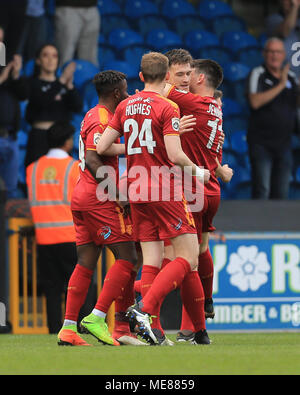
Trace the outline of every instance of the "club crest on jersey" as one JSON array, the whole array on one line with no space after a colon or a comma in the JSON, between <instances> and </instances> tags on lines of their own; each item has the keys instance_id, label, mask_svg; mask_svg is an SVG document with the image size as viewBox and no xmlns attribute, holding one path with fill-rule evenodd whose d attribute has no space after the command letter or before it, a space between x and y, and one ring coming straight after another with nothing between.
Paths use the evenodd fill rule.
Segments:
<instances>
[{"instance_id":1,"label":"club crest on jersey","mask_svg":"<svg viewBox=\"0 0 300 395\"><path fill-rule=\"evenodd\" d=\"M99 141L101 137L101 134L99 133L95 133L94 136L94 145L98 145L97 144Z\"/></svg>"},{"instance_id":2,"label":"club crest on jersey","mask_svg":"<svg viewBox=\"0 0 300 395\"><path fill-rule=\"evenodd\" d=\"M99 233L103 238L104 240L108 239L110 236L112 232L110 227L108 226L104 226L98 231L98 235L99 237Z\"/></svg>"},{"instance_id":3,"label":"club crest on jersey","mask_svg":"<svg viewBox=\"0 0 300 395\"><path fill-rule=\"evenodd\" d=\"M179 132L180 124L180 122L179 118L172 118L172 125L173 129L177 132Z\"/></svg>"},{"instance_id":4,"label":"club crest on jersey","mask_svg":"<svg viewBox=\"0 0 300 395\"><path fill-rule=\"evenodd\" d=\"M179 221L178 224L174 225L171 225L176 229L174 230L178 230L182 227L183 221L182 223L182 219L178 218Z\"/></svg>"}]
</instances>

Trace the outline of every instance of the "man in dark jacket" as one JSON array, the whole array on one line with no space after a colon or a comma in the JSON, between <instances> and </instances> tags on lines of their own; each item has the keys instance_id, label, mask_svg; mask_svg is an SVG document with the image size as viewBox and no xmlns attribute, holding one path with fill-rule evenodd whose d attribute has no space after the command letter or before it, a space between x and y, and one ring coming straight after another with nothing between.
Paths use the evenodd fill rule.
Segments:
<instances>
[{"instance_id":1,"label":"man in dark jacket","mask_svg":"<svg viewBox=\"0 0 300 395\"><path fill-rule=\"evenodd\" d=\"M86 60L96 65L98 64L98 38L100 31L100 16L97 5L97 0L56 0L55 25L55 34L56 42L60 55L60 66L73 59L74 59L76 53L78 59Z\"/></svg>"},{"instance_id":2,"label":"man in dark jacket","mask_svg":"<svg viewBox=\"0 0 300 395\"><path fill-rule=\"evenodd\" d=\"M284 66L286 54L283 41L277 38L271 38L265 43L264 54L264 64L253 69L249 76L248 85L249 101L251 109L248 131L248 139L250 159L252 168L252 198L257 199L287 199L289 194L289 187L293 161L292 156L291 138L296 126L297 103L299 94L298 82L295 75L290 69L289 63Z\"/></svg>"}]
</instances>

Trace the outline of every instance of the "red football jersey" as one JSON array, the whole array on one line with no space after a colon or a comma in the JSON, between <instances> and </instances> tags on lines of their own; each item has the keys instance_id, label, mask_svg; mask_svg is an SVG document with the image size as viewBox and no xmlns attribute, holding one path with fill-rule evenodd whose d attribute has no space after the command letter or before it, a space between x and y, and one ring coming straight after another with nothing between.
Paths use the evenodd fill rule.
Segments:
<instances>
[{"instance_id":1,"label":"red football jersey","mask_svg":"<svg viewBox=\"0 0 300 395\"><path fill-rule=\"evenodd\" d=\"M202 166L206 169L210 170L210 180L205 186L205 193L208 195L215 195L220 194L220 185L215 175L215 171L217 167L216 157L221 164L222 158L222 148L219 142L219 138L222 131L222 110L214 98L210 97L203 97L187 92L182 91L173 86L170 90L167 97L179 105L181 116L193 114L196 119L196 125L193 131L181 135L181 141L183 150L190 159L192 161L199 166Z\"/></svg>"},{"instance_id":2,"label":"red football jersey","mask_svg":"<svg viewBox=\"0 0 300 395\"><path fill-rule=\"evenodd\" d=\"M80 177L73 194L71 209L83 211L95 208L100 203L96 195L96 191L98 183L86 167L85 160L87 150L91 150L96 151L96 146L99 139L103 133L113 115L105 106L97 105L95 107L88 111L83 120L79 139L79 159ZM118 162L118 156L101 156L102 165L113 167L116 175L116 182L118 182L119 175Z\"/></svg>"},{"instance_id":3,"label":"red football jersey","mask_svg":"<svg viewBox=\"0 0 300 395\"><path fill-rule=\"evenodd\" d=\"M108 125L125 137L126 152L128 175L128 187L129 201L136 203L155 201L182 200L182 189L178 188L176 181L177 174L179 177L178 167L176 172L173 165L168 158L164 142L164 135L179 135L179 122L180 114L178 106L170 100L154 92L142 91L119 103L114 116Z\"/></svg>"}]
</instances>

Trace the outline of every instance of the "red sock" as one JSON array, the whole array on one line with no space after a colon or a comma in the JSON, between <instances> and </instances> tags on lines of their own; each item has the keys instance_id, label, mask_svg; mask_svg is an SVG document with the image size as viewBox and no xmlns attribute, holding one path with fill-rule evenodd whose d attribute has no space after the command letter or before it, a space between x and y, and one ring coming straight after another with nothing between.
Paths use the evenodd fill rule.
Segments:
<instances>
[{"instance_id":1,"label":"red sock","mask_svg":"<svg viewBox=\"0 0 300 395\"><path fill-rule=\"evenodd\" d=\"M93 270L90 270L78 264L77 264L69 280L68 287L66 304L66 308L65 319L68 320L77 321L80 310L84 303L86 298L91 281L93 274Z\"/></svg>"},{"instance_id":2,"label":"red sock","mask_svg":"<svg viewBox=\"0 0 300 395\"><path fill-rule=\"evenodd\" d=\"M141 281L141 290L142 298L143 300L150 289L153 283L153 282L160 271L161 269L158 268L153 266L148 265L144 265L142 270ZM160 320L160 309L161 305L157 305L155 309L153 310L153 314L151 327L154 328L161 330L163 333L163 328L161 327Z\"/></svg>"},{"instance_id":3,"label":"red sock","mask_svg":"<svg viewBox=\"0 0 300 395\"><path fill-rule=\"evenodd\" d=\"M168 293L180 286L186 274L191 270L189 262L179 256L178 258L168 264L164 269L159 272L147 294L143 300L143 306L142 310L152 315L155 314L156 309L160 306Z\"/></svg>"},{"instance_id":4,"label":"red sock","mask_svg":"<svg viewBox=\"0 0 300 395\"><path fill-rule=\"evenodd\" d=\"M188 330L192 332L195 332L195 329L192 321L189 315L184 306L184 304L182 304L182 314L180 330Z\"/></svg>"},{"instance_id":5,"label":"red sock","mask_svg":"<svg viewBox=\"0 0 300 395\"><path fill-rule=\"evenodd\" d=\"M194 327L194 332L205 329L204 297L204 294L201 282L199 276L197 272L194 271L187 274L184 279L181 285L181 298L185 308L187 312L190 317Z\"/></svg>"},{"instance_id":6,"label":"red sock","mask_svg":"<svg viewBox=\"0 0 300 395\"><path fill-rule=\"evenodd\" d=\"M202 284L204 292L205 298L205 299L210 298L212 298L213 290L213 279L214 271L213 260L209 249L206 250L206 251L199 256L199 260L198 271Z\"/></svg>"},{"instance_id":7,"label":"red sock","mask_svg":"<svg viewBox=\"0 0 300 395\"><path fill-rule=\"evenodd\" d=\"M134 287L134 291L138 293L141 293L141 280L137 280L136 282L135 280Z\"/></svg>"},{"instance_id":8,"label":"red sock","mask_svg":"<svg viewBox=\"0 0 300 395\"><path fill-rule=\"evenodd\" d=\"M130 332L129 322L125 319L125 313L128 307L134 304L134 285L137 273L132 270L130 279L123 291L117 298L115 301L115 326L114 331Z\"/></svg>"},{"instance_id":9,"label":"red sock","mask_svg":"<svg viewBox=\"0 0 300 395\"><path fill-rule=\"evenodd\" d=\"M125 288L130 280L133 267L133 264L125 260L118 259L120 260L116 260L112 267L110 268L105 277L103 286L100 294L97 301L95 308L107 314L107 312L113 301L117 299Z\"/></svg>"},{"instance_id":10,"label":"red sock","mask_svg":"<svg viewBox=\"0 0 300 395\"><path fill-rule=\"evenodd\" d=\"M144 265L142 269L141 276L141 294L142 298L144 298L152 285L154 280L158 274L160 270L160 269L154 266L148 265Z\"/></svg>"}]
</instances>

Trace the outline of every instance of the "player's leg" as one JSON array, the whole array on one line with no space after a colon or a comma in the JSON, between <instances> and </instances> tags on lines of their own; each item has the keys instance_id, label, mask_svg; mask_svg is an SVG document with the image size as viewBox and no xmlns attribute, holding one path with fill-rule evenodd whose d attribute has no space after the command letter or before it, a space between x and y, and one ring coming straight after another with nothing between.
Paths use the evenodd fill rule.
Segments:
<instances>
[{"instance_id":1,"label":"player's leg","mask_svg":"<svg viewBox=\"0 0 300 395\"><path fill-rule=\"evenodd\" d=\"M202 242L200 246L200 250L198 270L199 275L203 288L205 297L205 301L204 308L206 318L214 318L215 314L213 304L212 293L213 295L213 281L214 269L213 260L210 252L209 245L209 233L205 232L202 236Z\"/></svg>"},{"instance_id":2,"label":"player's leg","mask_svg":"<svg viewBox=\"0 0 300 395\"><path fill-rule=\"evenodd\" d=\"M130 329L128 319L125 317L126 311L134 302L134 283L140 264L137 258L135 243L131 241L111 244L107 246L112 252L115 258L115 262L106 274L103 286L94 309L93 310L90 319L94 315L99 318L105 319L109 308L114 301L115 303L115 325L114 332L112 337L123 344L140 345L145 345L145 343L141 342L130 334ZM97 337L98 330L93 334Z\"/></svg>"},{"instance_id":3,"label":"player's leg","mask_svg":"<svg viewBox=\"0 0 300 395\"><path fill-rule=\"evenodd\" d=\"M85 301L91 282L101 251L101 246L98 246L93 243L86 244L77 246L77 264L69 280L67 293L65 317L62 329L58 335L59 345L87 345L87 343L82 340L77 333L77 323L80 310Z\"/></svg>"}]
</instances>

